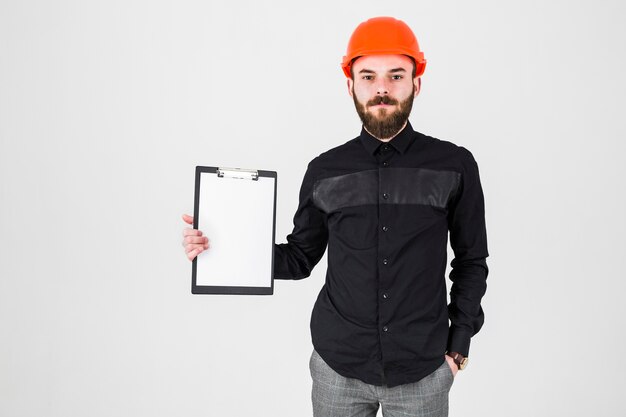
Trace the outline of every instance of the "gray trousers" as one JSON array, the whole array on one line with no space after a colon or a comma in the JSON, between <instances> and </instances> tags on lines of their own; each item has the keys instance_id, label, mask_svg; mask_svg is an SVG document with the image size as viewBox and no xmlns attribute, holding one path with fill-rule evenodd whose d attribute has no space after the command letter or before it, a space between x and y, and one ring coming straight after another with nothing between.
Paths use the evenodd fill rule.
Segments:
<instances>
[{"instance_id":1,"label":"gray trousers","mask_svg":"<svg viewBox=\"0 0 626 417\"><path fill-rule=\"evenodd\" d=\"M313 417L375 417L381 404L382 406L382 416L387 417L448 417L448 394L453 383L454 376L445 358L442 365L431 374L416 382L392 387L371 385L357 379L344 377L331 369L313 348L309 365L313 383L312 388Z\"/></svg>"}]
</instances>

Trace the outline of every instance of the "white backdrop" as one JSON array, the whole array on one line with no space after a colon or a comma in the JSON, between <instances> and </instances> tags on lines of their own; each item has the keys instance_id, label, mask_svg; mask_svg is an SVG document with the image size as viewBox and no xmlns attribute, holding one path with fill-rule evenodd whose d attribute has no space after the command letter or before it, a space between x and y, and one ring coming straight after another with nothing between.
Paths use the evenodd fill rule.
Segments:
<instances>
[{"instance_id":1,"label":"white backdrop","mask_svg":"<svg viewBox=\"0 0 626 417\"><path fill-rule=\"evenodd\" d=\"M458 375L450 393L450 416L625 416L622 390L625 273L619 268L625 248L624 195L625 108L624 3L617 1L396 1L311 2L267 1L1 1L0 10L0 416L311 416L309 360L312 348L309 330L310 312L325 275L326 255L307 280L276 282L274 296L191 296L191 267L181 249L182 213L192 213L194 165L238 166L278 171L277 242L284 242L292 226L301 181L308 162L322 152L357 136L361 127L339 66L351 32L359 22L376 15L392 15L412 26L429 63L410 119L416 130L469 148L479 163L486 202L490 268L483 329L472 339L470 365Z\"/></svg>"}]
</instances>

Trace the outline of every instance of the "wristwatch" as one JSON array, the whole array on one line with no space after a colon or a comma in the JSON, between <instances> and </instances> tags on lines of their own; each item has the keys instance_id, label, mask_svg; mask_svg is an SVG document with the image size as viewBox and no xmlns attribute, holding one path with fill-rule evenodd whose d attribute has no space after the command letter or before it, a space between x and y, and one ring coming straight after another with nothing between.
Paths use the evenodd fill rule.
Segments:
<instances>
[{"instance_id":1,"label":"wristwatch","mask_svg":"<svg viewBox=\"0 0 626 417\"><path fill-rule=\"evenodd\" d=\"M452 357L454 361L457 365L459 369L459 370L463 370L467 365L468 361L468 358L464 356L457 352L447 352L446 350L446 354L451 357Z\"/></svg>"}]
</instances>

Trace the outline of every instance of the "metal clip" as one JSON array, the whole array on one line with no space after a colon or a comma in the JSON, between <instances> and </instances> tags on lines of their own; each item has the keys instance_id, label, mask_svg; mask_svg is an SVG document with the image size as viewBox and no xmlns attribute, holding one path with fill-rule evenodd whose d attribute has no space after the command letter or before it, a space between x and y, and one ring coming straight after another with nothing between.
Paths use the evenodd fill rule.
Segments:
<instances>
[{"instance_id":1,"label":"metal clip","mask_svg":"<svg viewBox=\"0 0 626 417\"><path fill-rule=\"evenodd\" d=\"M243 179L258 180L258 170L235 168L227 168L217 167L217 173L218 177L222 177Z\"/></svg>"}]
</instances>

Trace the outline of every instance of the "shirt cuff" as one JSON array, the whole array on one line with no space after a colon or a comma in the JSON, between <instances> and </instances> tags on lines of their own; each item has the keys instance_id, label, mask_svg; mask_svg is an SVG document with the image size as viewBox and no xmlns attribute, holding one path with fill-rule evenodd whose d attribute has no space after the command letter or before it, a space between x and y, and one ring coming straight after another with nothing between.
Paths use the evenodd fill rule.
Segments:
<instances>
[{"instance_id":1,"label":"shirt cuff","mask_svg":"<svg viewBox=\"0 0 626 417\"><path fill-rule=\"evenodd\" d=\"M471 338L472 336L471 332L466 331L462 329L458 328L451 327L449 330L447 345L447 352L457 352L464 356L464 357L468 357Z\"/></svg>"}]
</instances>

